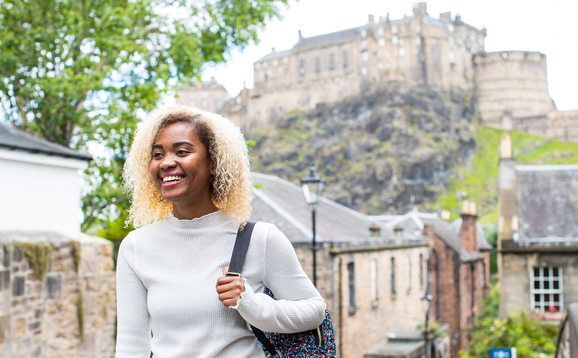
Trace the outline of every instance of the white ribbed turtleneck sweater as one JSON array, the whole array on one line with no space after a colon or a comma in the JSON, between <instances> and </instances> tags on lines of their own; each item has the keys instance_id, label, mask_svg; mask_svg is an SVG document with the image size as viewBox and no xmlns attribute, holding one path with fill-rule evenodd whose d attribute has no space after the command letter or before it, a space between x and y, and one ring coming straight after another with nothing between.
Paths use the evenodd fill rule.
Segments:
<instances>
[{"instance_id":1,"label":"white ribbed turtleneck sweater","mask_svg":"<svg viewBox=\"0 0 578 358\"><path fill-rule=\"evenodd\" d=\"M264 357L264 354L247 322L265 331L273 331L285 333L309 330L318 327L324 318L325 303L302 269L290 242L273 224L259 223L255 226L243 268L246 291L234 309L225 307L219 299L216 290L217 279L222 276L222 267L229 264L238 226L218 211L197 219L179 220L173 216L131 232L123 241L119 251L117 266L117 307L118 313L117 358L149 358L151 350L156 358L202 358L206 357L233 358ZM275 301L262 293L265 286L269 287L279 300Z\"/></svg>"}]
</instances>

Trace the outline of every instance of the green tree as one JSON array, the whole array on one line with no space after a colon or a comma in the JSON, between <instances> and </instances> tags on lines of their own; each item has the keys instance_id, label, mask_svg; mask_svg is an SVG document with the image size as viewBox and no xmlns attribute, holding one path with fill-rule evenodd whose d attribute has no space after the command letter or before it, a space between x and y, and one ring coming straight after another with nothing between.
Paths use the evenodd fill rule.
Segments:
<instances>
[{"instance_id":1,"label":"green tree","mask_svg":"<svg viewBox=\"0 0 578 358\"><path fill-rule=\"evenodd\" d=\"M488 358L489 348L516 347L518 357L531 358L537 358L552 357L555 352L555 346L557 331L556 325L543 322L537 318L522 311L515 314L510 314L503 320L499 319L499 291L496 284L489 295L484 298L479 315L474 325L468 332L470 342L467 351L460 351L460 358Z\"/></svg>"},{"instance_id":2,"label":"green tree","mask_svg":"<svg viewBox=\"0 0 578 358\"><path fill-rule=\"evenodd\" d=\"M83 201L85 217L84 230L122 219L128 205L127 199L120 191L120 175L137 122L147 108L155 106L164 93L174 88L176 84L198 79L205 64L224 62L229 51L258 40L258 33L266 21L279 16L279 6L288 4L288 0L0 0L0 117L21 129L37 134L50 141L76 149L96 148L100 154L87 171L89 187Z\"/></svg>"}]
</instances>

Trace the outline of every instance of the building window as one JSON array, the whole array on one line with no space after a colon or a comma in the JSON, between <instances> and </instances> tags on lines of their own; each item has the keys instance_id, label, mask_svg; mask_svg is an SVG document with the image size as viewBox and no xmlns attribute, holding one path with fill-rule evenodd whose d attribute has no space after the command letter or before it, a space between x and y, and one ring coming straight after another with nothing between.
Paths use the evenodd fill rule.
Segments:
<instances>
[{"instance_id":1,"label":"building window","mask_svg":"<svg viewBox=\"0 0 578 358\"><path fill-rule=\"evenodd\" d=\"M482 288L483 287L487 287L486 272L486 263L484 262L482 262L481 283Z\"/></svg>"},{"instance_id":2,"label":"building window","mask_svg":"<svg viewBox=\"0 0 578 358\"><path fill-rule=\"evenodd\" d=\"M347 52L343 52L343 66L345 70L349 67L348 53Z\"/></svg>"},{"instance_id":3,"label":"building window","mask_svg":"<svg viewBox=\"0 0 578 358\"><path fill-rule=\"evenodd\" d=\"M321 64L320 57L316 57L315 60L315 70L316 74L319 74L321 71Z\"/></svg>"},{"instance_id":4,"label":"building window","mask_svg":"<svg viewBox=\"0 0 578 358\"><path fill-rule=\"evenodd\" d=\"M410 253L409 250L407 254L408 268L408 293L411 292L412 286L412 266Z\"/></svg>"},{"instance_id":5,"label":"building window","mask_svg":"<svg viewBox=\"0 0 578 358\"><path fill-rule=\"evenodd\" d=\"M392 39L392 43L393 45L397 45L399 41L399 38L397 36L393 36Z\"/></svg>"},{"instance_id":6,"label":"building window","mask_svg":"<svg viewBox=\"0 0 578 358\"><path fill-rule=\"evenodd\" d=\"M420 254L419 257L420 281L420 291L423 291L424 287L424 269L423 254Z\"/></svg>"},{"instance_id":7,"label":"building window","mask_svg":"<svg viewBox=\"0 0 578 358\"><path fill-rule=\"evenodd\" d=\"M373 305L375 305L375 304L378 299L378 263L377 259L373 259L371 262L370 267L370 298Z\"/></svg>"},{"instance_id":8,"label":"building window","mask_svg":"<svg viewBox=\"0 0 578 358\"><path fill-rule=\"evenodd\" d=\"M395 258L393 257L391 257L391 294L392 296L396 294L395 272Z\"/></svg>"},{"instance_id":9,"label":"building window","mask_svg":"<svg viewBox=\"0 0 578 358\"><path fill-rule=\"evenodd\" d=\"M405 56L405 50L403 47L399 49L399 56Z\"/></svg>"},{"instance_id":10,"label":"building window","mask_svg":"<svg viewBox=\"0 0 578 358\"><path fill-rule=\"evenodd\" d=\"M379 27L378 30L378 35L383 36L384 34L384 29L383 27Z\"/></svg>"},{"instance_id":11,"label":"building window","mask_svg":"<svg viewBox=\"0 0 578 358\"><path fill-rule=\"evenodd\" d=\"M330 70L334 70L335 68L335 58L334 54L330 54L329 68Z\"/></svg>"},{"instance_id":12,"label":"building window","mask_svg":"<svg viewBox=\"0 0 578 358\"><path fill-rule=\"evenodd\" d=\"M378 44L380 47L384 47L386 42L385 38L382 37L378 39Z\"/></svg>"},{"instance_id":13,"label":"building window","mask_svg":"<svg viewBox=\"0 0 578 358\"><path fill-rule=\"evenodd\" d=\"M355 297L355 267L353 262L351 262L347 264L348 275L349 285L349 308L353 310L356 306Z\"/></svg>"},{"instance_id":14,"label":"building window","mask_svg":"<svg viewBox=\"0 0 578 358\"><path fill-rule=\"evenodd\" d=\"M368 61L369 57L368 58L368 53L367 51L363 51L362 54L362 59L364 62Z\"/></svg>"},{"instance_id":15,"label":"building window","mask_svg":"<svg viewBox=\"0 0 578 358\"><path fill-rule=\"evenodd\" d=\"M391 30L392 34L396 34L398 31L397 32L397 27L396 25L392 25L391 28Z\"/></svg>"},{"instance_id":16,"label":"building window","mask_svg":"<svg viewBox=\"0 0 578 358\"><path fill-rule=\"evenodd\" d=\"M534 267L530 272L530 286L531 306L534 311L539 312L562 312L564 308L563 306L562 293L562 268L556 267Z\"/></svg>"},{"instance_id":17,"label":"building window","mask_svg":"<svg viewBox=\"0 0 578 358\"><path fill-rule=\"evenodd\" d=\"M299 62L299 74L302 76L304 76L306 72L306 67L305 59L301 59Z\"/></svg>"}]
</instances>

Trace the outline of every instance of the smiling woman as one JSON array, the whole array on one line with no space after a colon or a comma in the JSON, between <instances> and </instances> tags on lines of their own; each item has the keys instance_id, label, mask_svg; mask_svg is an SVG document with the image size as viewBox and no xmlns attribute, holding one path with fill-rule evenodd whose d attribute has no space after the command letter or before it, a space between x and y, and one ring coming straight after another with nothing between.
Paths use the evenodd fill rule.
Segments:
<instances>
[{"instance_id":1,"label":"smiling woman","mask_svg":"<svg viewBox=\"0 0 578 358\"><path fill-rule=\"evenodd\" d=\"M192 108L176 106L153 111L138 128L125 167L125 182L133 197L130 218L137 229L125 238L120 247L117 266L117 314L118 320L116 358L149 357L151 352L160 357L221 357L249 358L265 356L248 325L270 332L293 333L317 328L324 319L326 304L302 269L291 243L274 225L259 222L254 227L243 267L243 277L227 277L229 262L238 230L244 227L250 215L251 185L247 146L239 129L222 116ZM265 287L271 288L279 300L275 300L264 293Z\"/></svg>"}]
</instances>

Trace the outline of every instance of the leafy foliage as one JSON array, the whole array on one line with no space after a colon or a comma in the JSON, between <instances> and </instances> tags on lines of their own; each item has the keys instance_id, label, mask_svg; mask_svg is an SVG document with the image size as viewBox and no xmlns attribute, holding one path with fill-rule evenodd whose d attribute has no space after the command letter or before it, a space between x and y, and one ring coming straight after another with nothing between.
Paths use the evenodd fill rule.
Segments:
<instances>
[{"instance_id":1,"label":"leafy foliage","mask_svg":"<svg viewBox=\"0 0 578 358\"><path fill-rule=\"evenodd\" d=\"M102 228L101 224L122 219L127 206L127 198L119 191L121 172L135 126L145 109L156 106L162 94L172 89L178 82L197 81L205 64L225 61L229 51L257 40L258 32L267 20L278 17L279 5L287 4L289 0L103 0L95 2L84 0L0 0L0 118L27 132L35 133L50 141L76 149L91 150L99 155L87 171L89 186L83 201L85 216L84 230Z\"/></svg>"},{"instance_id":2,"label":"leafy foliage","mask_svg":"<svg viewBox=\"0 0 578 358\"><path fill-rule=\"evenodd\" d=\"M467 351L460 352L460 358L486 358L490 348L516 347L518 357L535 358L552 357L555 351L555 346L557 331L556 325L544 322L524 312L508 315L505 320L498 319L499 313L499 290L495 285L490 294L485 297L481 307L480 314L474 325L468 332L470 343Z\"/></svg>"}]
</instances>

